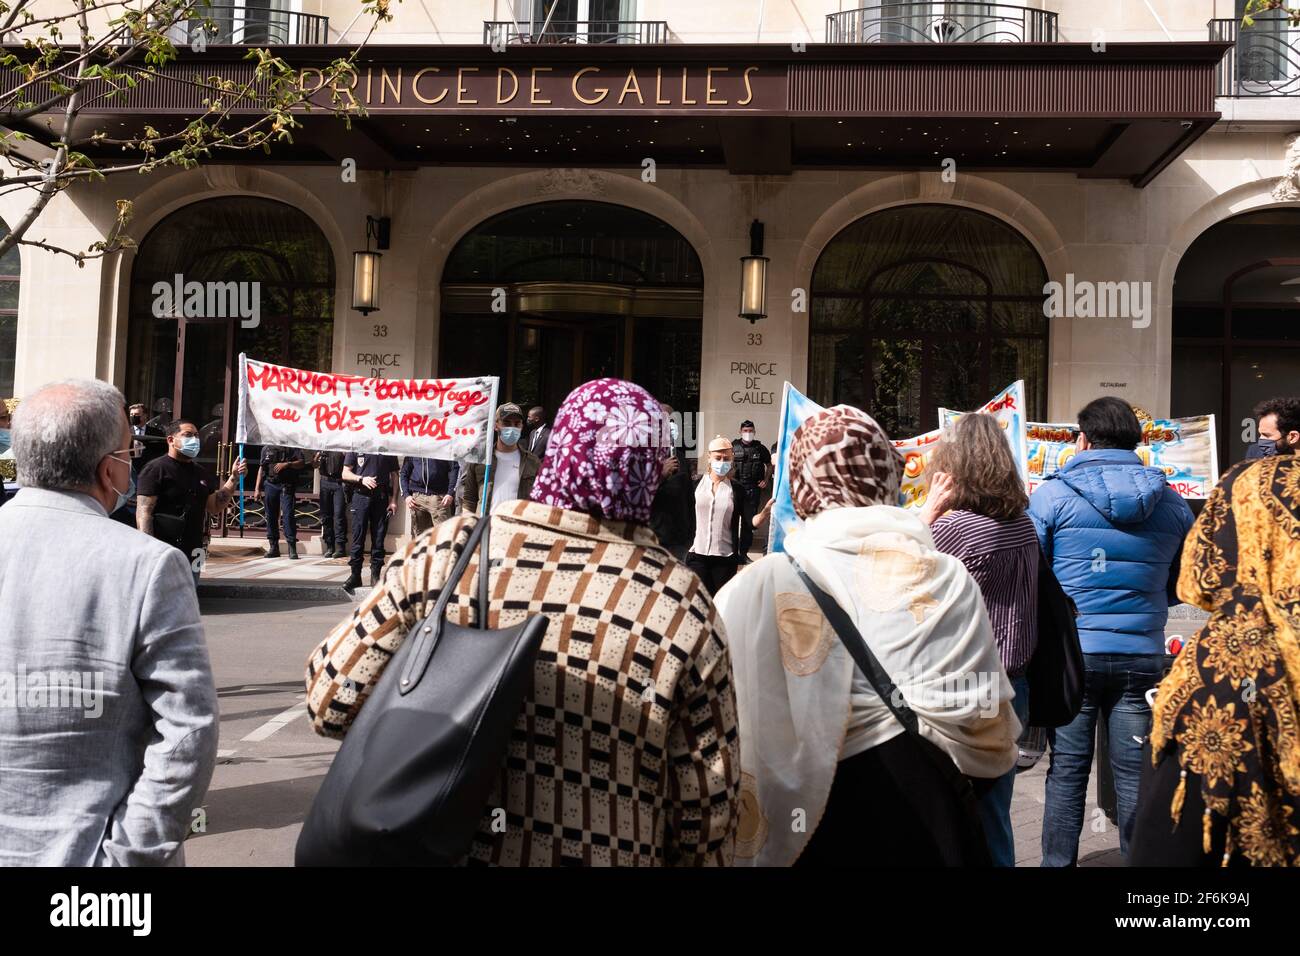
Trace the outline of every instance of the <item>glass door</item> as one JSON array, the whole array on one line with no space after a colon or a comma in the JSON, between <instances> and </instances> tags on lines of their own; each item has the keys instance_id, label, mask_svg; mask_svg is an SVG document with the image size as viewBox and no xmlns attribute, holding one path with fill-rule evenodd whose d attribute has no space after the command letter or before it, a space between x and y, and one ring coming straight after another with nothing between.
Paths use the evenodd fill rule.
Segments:
<instances>
[{"instance_id":1,"label":"glass door","mask_svg":"<svg viewBox=\"0 0 1300 956\"><path fill-rule=\"evenodd\" d=\"M234 384L234 321L204 321L181 318L177 320L177 351L176 376L172 407L175 418L192 421L199 430L201 445L200 453L196 460L215 473L217 469L217 444L229 441L233 429L231 391Z\"/></svg>"}]
</instances>

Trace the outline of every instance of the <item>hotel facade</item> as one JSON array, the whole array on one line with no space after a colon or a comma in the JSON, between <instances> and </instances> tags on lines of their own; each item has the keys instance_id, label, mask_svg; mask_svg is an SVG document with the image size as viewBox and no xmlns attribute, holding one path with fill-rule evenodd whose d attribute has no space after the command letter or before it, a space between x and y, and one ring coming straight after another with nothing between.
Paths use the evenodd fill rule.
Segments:
<instances>
[{"instance_id":1,"label":"hotel facade","mask_svg":"<svg viewBox=\"0 0 1300 956\"><path fill-rule=\"evenodd\" d=\"M54 378L89 375L112 381L162 419L186 417L203 427L206 460L233 437L237 355L305 368L390 377L501 376L504 397L551 411L575 384L607 374L635 379L684 414L697 441L754 419L761 439L773 441L784 380L819 402L861 405L900 438L935 427L936 407L972 408L1015 379L1025 380L1030 419L1067 422L1094 396L1115 393L1156 414L1217 414L1222 465L1242 458L1250 409L1261 398L1300 392L1300 32L1269 18L1240 28L1240 0L1049 0L1031 7L981 3L837 3L820 0L494 0L395 4L344 92L367 109L349 128L322 110L306 116L293 141L269 155L74 187L50 202L27 236L78 250L107 237L120 199L132 201L131 248L79 266L68 257L24 245L0 263L0 395L21 395ZM166 82L98 118L125 128L199 108L180 76L195 67L237 77L247 45L274 44L312 90L322 66L360 40L353 2L273 0L271 6L218 5L222 34L201 54L184 47ZM184 282L258 282L257 322L156 309L157 286ZM354 285L367 285L365 249L378 253L377 309L354 309ZM16 222L25 197L0 196L0 217Z\"/></svg>"}]
</instances>

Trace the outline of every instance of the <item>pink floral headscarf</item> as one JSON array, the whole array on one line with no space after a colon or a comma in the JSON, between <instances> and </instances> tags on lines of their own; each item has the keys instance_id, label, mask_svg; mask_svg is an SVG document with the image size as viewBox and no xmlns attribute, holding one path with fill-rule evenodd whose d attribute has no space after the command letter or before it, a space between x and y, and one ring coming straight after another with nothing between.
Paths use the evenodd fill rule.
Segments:
<instances>
[{"instance_id":1,"label":"pink floral headscarf","mask_svg":"<svg viewBox=\"0 0 1300 956\"><path fill-rule=\"evenodd\" d=\"M667 424L659 402L643 388L625 380L607 378L586 382L569 394L557 413L545 459L533 485L531 500L603 518L649 524L652 502L661 478L661 462L668 454Z\"/></svg>"}]
</instances>

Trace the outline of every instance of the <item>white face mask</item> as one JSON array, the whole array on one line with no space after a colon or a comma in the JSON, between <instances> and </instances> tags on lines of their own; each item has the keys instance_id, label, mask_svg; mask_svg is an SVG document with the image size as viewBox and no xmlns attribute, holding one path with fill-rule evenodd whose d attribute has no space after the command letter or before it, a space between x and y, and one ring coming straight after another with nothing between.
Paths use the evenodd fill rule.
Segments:
<instances>
[{"instance_id":1,"label":"white face mask","mask_svg":"<svg viewBox=\"0 0 1300 956\"><path fill-rule=\"evenodd\" d=\"M755 437L755 432L751 431L743 431L741 435L742 440L746 442L752 442Z\"/></svg>"}]
</instances>

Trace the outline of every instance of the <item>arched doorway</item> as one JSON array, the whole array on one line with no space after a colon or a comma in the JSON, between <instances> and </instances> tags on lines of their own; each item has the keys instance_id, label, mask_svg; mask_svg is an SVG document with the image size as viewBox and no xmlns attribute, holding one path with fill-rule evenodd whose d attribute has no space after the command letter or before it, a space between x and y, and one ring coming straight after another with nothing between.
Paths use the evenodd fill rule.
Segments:
<instances>
[{"instance_id":1,"label":"arched doorway","mask_svg":"<svg viewBox=\"0 0 1300 956\"><path fill-rule=\"evenodd\" d=\"M810 397L824 405L843 403L860 407L875 416L891 436L904 437L937 428L937 408L971 409L983 403L997 390L1018 379L1024 379L1029 418L1041 420L1046 411L1048 322L1043 309L1046 270L1034 249L1019 232L992 216L953 205L917 204L883 210L848 225L825 246L813 271L808 384Z\"/></svg>"},{"instance_id":2,"label":"arched doorway","mask_svg":"<svg viewBox=\"0 0 1300 956\"><path fill-rule=\"evenodd\" d=\"M1252 437L1248 422L1257 403L1267 398L1300 393L1300 242L1300 209L1286 208L1247 213L1215 224L1195 239L1179 261L1173 289L1173 339L1171 373L1171 415L1180 416L1214 413L1218 421L1220 470L1243 459Z\"/></svg>"},{"instance_id":3,"label":"arched doorway","mask_svg":"<svg viewBox=\"0 0 1300 956\"><path fill-rule=\"evenodd\" d=\"M594 377L615 376L634 380L680 413L699 411L703 278L699 257L688 241L669 225L651 215L621 205L583 201L556 201L525 206L490 218L462 237L450 254L443 272L439 374L446 377L488 374L502 377L502 396L523 406L541 405L550 417L571 388Z\"/></svg>"},{"instance_id":4,"label":"arched doorway","mask_svg":"<svg viewBox=\"0 0 1300 956\"><path fill-rule=\"evenodd\" d=\"M20 269L20 255L19 248L16 244L0 258L0 399L13 396L16 373L16 358ZM9 231L7 224L0 220L0 237L8 235Z\"/></svg>"},{"instance_id":5,"label":"arched doorway","mask_svg":"<svg viewBox=\"0 0 1300 956\"><path fill-rule=\"evenodd\" d=\"M217 443L232 440L237 396L236 363L241 351L264 361L316 370L330 369L333 337L335 275L333 254L323 233L305 213L285 203L253 196L207 199L183 207L160 221L140 244L131 275L126 386L127 401L147 404L157 425L178 417L193 421L200 429L204 444L198 460L213 463ZM191 308L188 295L178 302L172 292L160 293L161 286L175 287L178 275L185 287L194 281L215 292L203 297L201 308ZM230 295L239 295L243 304L257 303L255 319L233 315Z\"/></svg>"}]
</instances>

